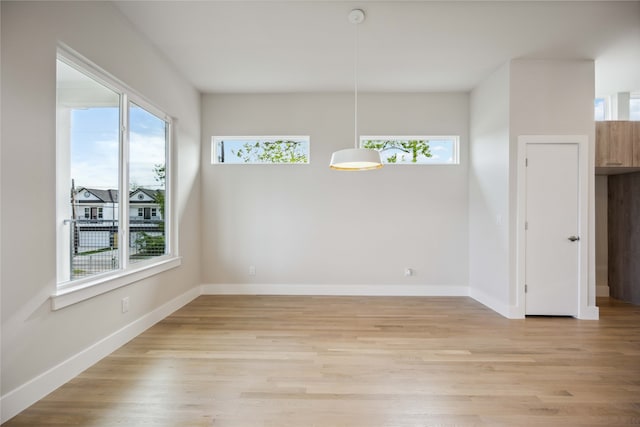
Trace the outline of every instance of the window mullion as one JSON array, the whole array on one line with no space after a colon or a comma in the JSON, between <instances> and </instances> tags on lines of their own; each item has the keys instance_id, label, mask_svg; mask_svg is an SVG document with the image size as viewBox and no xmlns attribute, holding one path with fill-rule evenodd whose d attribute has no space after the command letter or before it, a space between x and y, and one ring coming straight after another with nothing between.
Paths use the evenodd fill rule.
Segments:
<instances>
[{"instance_id":1,"label":"window mullion","mask_svg":"<svg viewBox=\"0 0 640 427\"><path fill-rule=\"evenodd\" d=\"M119 198L120 210L119 215L120 219L119 223L120 243L121 241L119 253L121 269L127 269L129 262L130 235L129 230L129 103L127 94L121 94L120 113L121 126L120 137L120 156L119 160L120 172L120 185Z\"/></svg>"}]
</instances>

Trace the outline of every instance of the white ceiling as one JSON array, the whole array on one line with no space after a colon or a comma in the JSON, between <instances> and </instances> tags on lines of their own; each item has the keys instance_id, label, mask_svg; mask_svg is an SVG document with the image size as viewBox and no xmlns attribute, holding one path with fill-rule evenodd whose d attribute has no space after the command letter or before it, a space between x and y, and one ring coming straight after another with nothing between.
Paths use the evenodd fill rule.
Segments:
<instances>
[{"instance_id":1,"label":"white ceiling","mask_svg":"<svg viewBox=\"0 0 640 427\"><path fill-rule=\"evenodd\" d=\"M513 58L557 59L596 59L596 88L598 96L640 89L640 1L497 1L359 1L228 1L116 1L116 5L141 32L156 45L201 92L296 92L353 90L355 25L348 22L347 13L355 7L365 9L366 21L359 25L359 86L363 91L466 91L471 89L498 67Z\"/></svg>"}]
</instances>

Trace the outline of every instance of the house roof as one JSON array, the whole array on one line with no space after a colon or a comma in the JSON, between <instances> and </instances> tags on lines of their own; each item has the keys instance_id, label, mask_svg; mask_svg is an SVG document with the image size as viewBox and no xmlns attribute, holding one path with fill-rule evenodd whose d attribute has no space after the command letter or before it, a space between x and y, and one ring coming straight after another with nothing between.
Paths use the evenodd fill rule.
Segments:
<instances>
[{"instance_id":1,"label":"house roof","mask_svg":"<svg viewBox=\"0 0 640 427\"><path fill-rule=\"evenodd\" d=\"M105 203L118 203L118 190L110 189L102 190L104 189L97 189L81 187L76 191L76 194L82 193L86 191L90 192L92 194L101 201ZM94 200L90 202L95 202Z\"/></svg>"},{"instance_id":2,"label":"house roof","mask_svg":"<svg viewBox=\"0 0 640 427\"><path fill-rule=\"evenodd\" d=\"M98 189L83 187L81 187L76 190L76 195L87 191L92 194L102 202L107 203L118 203L118 190L114 189ZM164 194L164 190L154 189L138 188L128 193L130 197L135 194L139 192L146 194L146 195L154 200L157 194ZM85 201L80 200L80 202L95 202L95 200Z\"/></svg>"},{"instance_id":3,"label":"house roof","mask_svg":"<svg viewBox=\"0 0 640 427\"><path fill-rule=\"evenodd\" d=\"M137 193L141 192L145 194L149 197L154 199L155 198L157 194L164 194L164 190L154 189L138 188L135 190L130 192L129 196L131 197Z\"/></svg>"}]
</instances>

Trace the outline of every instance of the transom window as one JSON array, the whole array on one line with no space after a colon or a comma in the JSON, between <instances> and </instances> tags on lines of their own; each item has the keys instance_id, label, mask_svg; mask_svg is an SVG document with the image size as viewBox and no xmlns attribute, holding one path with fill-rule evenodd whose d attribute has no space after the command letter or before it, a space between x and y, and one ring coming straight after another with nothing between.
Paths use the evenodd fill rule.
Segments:
<instances>
[{"instance_id":1,"label":"transom window","mask_svg":"<svg viewBox=\"0 0 640 427\"><path fill-rule=\"evenodd\" d=\"M220 136L212 138L212 163L217 164L309 164L310 140L309 136Z\"/></svg>"},{"instance_id":2,"label":"transom window","mask_svg":"<svg viewBox=\"0 0 640 427\"><path fill-rule=\"evenodd\" d=\"M617 120L620 116L620 112L616 110L621 107L616 108L617 102L613 97L605 97L603 98L596 98L594 101L594 118L596 121ZM628 120L633 121L640 121L640 91L629 92L628 115ZM626 110L627 106L621 106Z\"/></svg>"},{"instance_id":3,"label":"transom window","mask_svg":"<svg viewBox=\"0 0 640 427\"><path fill-rule=\"evenodd\" d=\"M459 164L459 136L360 136L360 146L363 148L373 149L379 151L381 156L382 162L386 164L409 164L440 165Z\"/></svg>"}]
</instances>

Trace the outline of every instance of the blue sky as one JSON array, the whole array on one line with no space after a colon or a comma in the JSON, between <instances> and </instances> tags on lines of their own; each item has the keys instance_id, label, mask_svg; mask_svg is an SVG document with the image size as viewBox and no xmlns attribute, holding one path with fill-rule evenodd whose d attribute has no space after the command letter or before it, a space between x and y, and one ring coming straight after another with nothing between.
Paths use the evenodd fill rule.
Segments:
<instances>
[{"instance_id":1,"label":"blue sky","mask_svg":"<svg viewBox=\"0 0 640 427\"><path fill-rule=\"evenodd\" d=\"M119 140L118 142L119 114L117 107L97 107L99 108L73 109L71 117L71 176L75 181L76 186L105 189L118 189ZM147 188L159 188L160 184L155 180L154 165L165 163L165 122L141 108L133 105L130 111L130 151L129 159L130 183Z\"/></svg>"}]
</instances>

